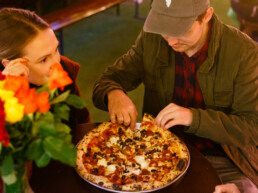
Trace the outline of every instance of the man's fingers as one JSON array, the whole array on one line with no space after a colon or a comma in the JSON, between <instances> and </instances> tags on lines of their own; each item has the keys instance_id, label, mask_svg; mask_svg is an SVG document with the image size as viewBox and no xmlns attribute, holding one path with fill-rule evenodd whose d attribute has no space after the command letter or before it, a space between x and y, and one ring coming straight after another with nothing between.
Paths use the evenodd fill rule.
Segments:
<instances>
[{"instance_id":1,"label":"man's fingers","mask_svg":"<svg viewBox=\"0 0 258 193\"><path fill-rule=\"evenodd\" d=\"M123 124L124 120L123 115L122 113L117 113L116 118L117 118L117 122L120 124Z\"/></svg>"},{"instance_id":2,"label":"man's fingers","mask_svg":"<svg viewBox=\"0 0 258 193\"><path fill-rule=\"evenodd\" d=\"M116 116L117 115L114 114L110 115L110 119L112 123L115 123L116 121Z\"/></svg>"},{"instance_id":3,"label":"man's fingers","mask_svg":"<svg viewBox=\"0 0 258 193\"><path fill-rule=\"evenodd\" d=\"M132 129L132 131L135 127L136 121L137 115L138 117L138 112L136 111L137 112L130 113L131 122L130 125L130 129Z\"/></svg>"}]
</instances>

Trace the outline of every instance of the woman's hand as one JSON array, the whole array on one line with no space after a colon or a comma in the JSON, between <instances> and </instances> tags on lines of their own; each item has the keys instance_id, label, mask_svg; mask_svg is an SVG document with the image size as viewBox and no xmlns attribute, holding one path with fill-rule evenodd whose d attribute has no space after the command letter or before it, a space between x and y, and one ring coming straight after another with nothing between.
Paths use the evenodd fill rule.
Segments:
<instances>
[{"instance_id":1,"label":"woman's hand","mask_svg":"<svg viewBox=\"0 0 258 193\"><path fill-rule=\"evenodd\" d=\"M240 192L236 185L232 183L227 183L229 184L218 185L215 187L215 191L212 193L240 193Z\"/></svg>"},{"instance_id":2,"label":"woman's hand","mask_svg":"<svg viewBox=\"0 0 258 193\"><path fill-rule=\"evenodd\" d=\"M192 112L190 109L179 106L173 103L171 103L168 105L162 110L160 112L155 119L155 124L159 127L166 129L168 129L173 126L178 125L190 126L192 122Z\"/></svg>"},{"instance_id":3,"label":"woman's hand","mask_svg":"<svg viewBox=\"0 0 258 193\"><path fill-rule=\"evenodd\" d=\"M7 75L21 76L26 76L28 79L29 74L29 70L27 66L28 62L28 60L23 58L16 58L18 59L10 60L5 60L5 58L2 62L5 67L5 68L2 73L2 74Z\"/></svg>"},{"instance_id":4,"label":"woman's hand","mask_svg":"<svg viewBox=\"0 0 258 193\"><path fill-rule=\"evenodd\" d=\"M130 125L131 129L134 129L136 121L136 116L137 118L138 114L135 106L131 100L122 90L116 89L117 90L113 90L108 93L108 106L110 117L112 123L118 122L119 124Z\"/></svg>"}]
</instances>

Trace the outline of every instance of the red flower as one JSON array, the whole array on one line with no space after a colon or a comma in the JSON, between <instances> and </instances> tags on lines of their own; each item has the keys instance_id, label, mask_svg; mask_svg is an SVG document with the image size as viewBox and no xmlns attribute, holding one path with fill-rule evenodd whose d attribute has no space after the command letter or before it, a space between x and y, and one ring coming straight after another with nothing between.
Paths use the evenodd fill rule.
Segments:
<instances>
[{"instance_id":1,"label":"red flower","mask_svg":"<svg viewBox=\"0 0 258 193\"><path fill-rule=\"evenodd\" d=\"M4 104L0 98L0 142L2 142L4 146L8 146L9 142L9 137L7 132L5 128L5 119Z\"/></svg>"},{"instance_id":2,"label":"red flower","mask_svg":"<svg viewBox=\"0 0 258 193\"><path fill-rule=\"evenodd\" d=\"M0 71L0 80L4 80L5 79L5 75L2 74L2 71Z\"/></svg>"},{"instance_id":3,"label":"red flower","mask_svg":"<svg viewBox=\"0 0 258 193\"><path fill-rule=\"evenodd\" d=\"M40 113L44 113L48 111L50 109L49 98L49 93L47 92L42 92L42 93L38 95L37 100L38 110Z\"/></svg>"},{"instance_id":4,"label":"red flower","mask_svg":"<svg viewBox=\"0 0 258 193\"><path fill-rule=\"evenodd\" d=\"M72 83L72 79L69 77L67 72L62 68L61 64L57 63L54 63L52 67L52 71L50 75L49 82L49 86L50 90L52 90L56 88L60 88L62 90L65 88L63 87Z\"/></svg>"}]
</instances>

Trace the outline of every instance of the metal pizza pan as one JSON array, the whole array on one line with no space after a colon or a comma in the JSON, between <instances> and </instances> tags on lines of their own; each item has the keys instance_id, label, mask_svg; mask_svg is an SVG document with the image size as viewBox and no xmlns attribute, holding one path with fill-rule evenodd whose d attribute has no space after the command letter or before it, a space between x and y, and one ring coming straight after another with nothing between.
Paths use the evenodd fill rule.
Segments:
<instances>
[{"instance_id":1,"label":"metal pizza pan","mask_svg":"<svg viewBox=\"0 0 258 193\"><path fill-rule=\"evenodd\" d=\"M96 187L109 192L122 193L131 193L135 192L140 193L147 193L156 191L161 190L169 186L175 186L179 184L187 172L190 165L190 159L191 161L190 154L189 150L186 145L187 152L189 159L186 167L184 171L179 175L175 178L169 183L161 187L156 188L148 190L136 191L126 191L110 189L99 185L92 182L86 179L83 176L82 177L76 169L77 174L83 179L83 180ZM141 123L136 123L136 128L139 128ZM79 144L78 142L77 146ZM183 141L182 143L184 143Z\"/></svg>"}]
</instances>

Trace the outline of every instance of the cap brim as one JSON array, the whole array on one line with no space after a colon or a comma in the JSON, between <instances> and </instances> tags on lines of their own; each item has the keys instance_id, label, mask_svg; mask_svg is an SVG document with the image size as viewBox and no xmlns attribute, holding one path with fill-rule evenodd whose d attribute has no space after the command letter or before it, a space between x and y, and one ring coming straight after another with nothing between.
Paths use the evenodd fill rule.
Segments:
<instances>
[{"instance_id":1,"label":"cap brim","mask_svg":"<svg viewBox=\"0 0 258 193\"><path fill-rule=\"evenodd\" d=\"M161 35L165 35L173 37L180 37L185 35L191 28L193 24L197 17L198 16L190 17L183 17L181 18L164 15L158 13L151 9L148 15L144 24L143 30L147 32L160 34Z\"/></svg>"}]
</instances>

